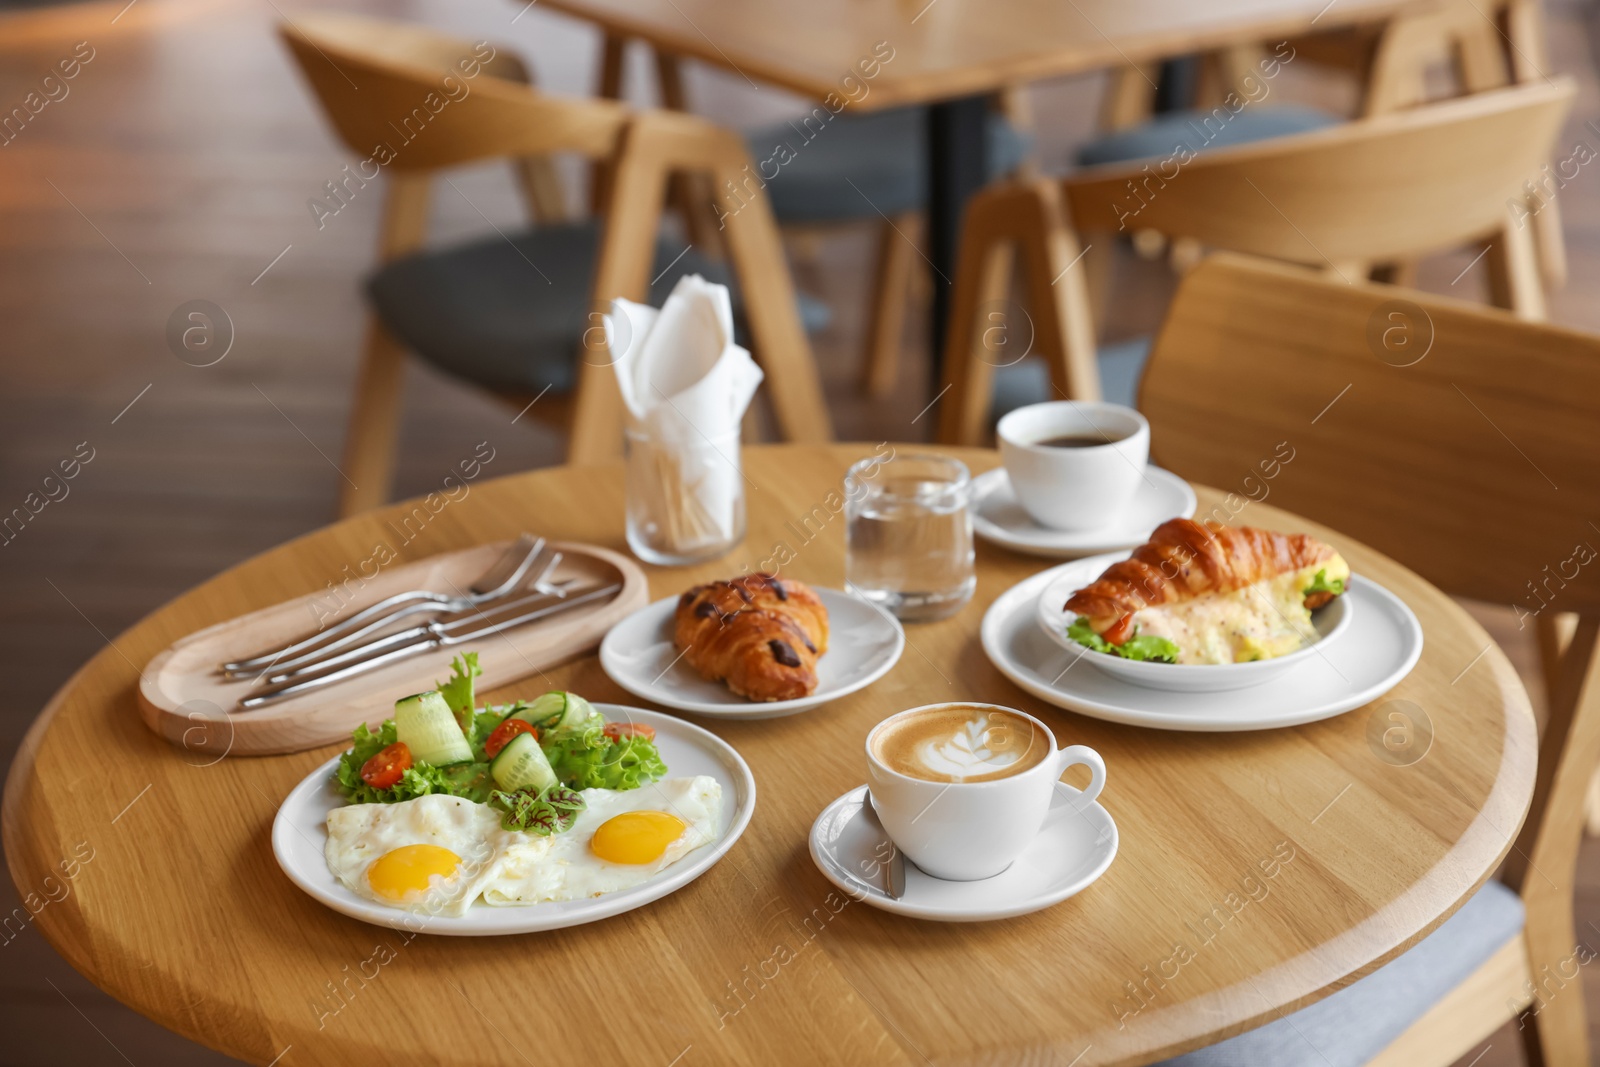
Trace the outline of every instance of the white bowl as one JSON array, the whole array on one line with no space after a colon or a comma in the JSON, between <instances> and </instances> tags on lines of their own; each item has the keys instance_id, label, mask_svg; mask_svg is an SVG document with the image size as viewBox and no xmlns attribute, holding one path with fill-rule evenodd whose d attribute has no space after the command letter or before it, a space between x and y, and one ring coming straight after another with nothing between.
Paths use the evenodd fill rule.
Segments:
<instances>
[{"instance_id":1,"label":"white bowl","mask_svg":"<svg viewBox=\"0 0 1600 1067\"><path fill-rule=\"evenodd\" d=\"M1038 600L1037 617L1042 630L1057 644L1071 652L1081 653L1080 660L1116 679L1146 688L1177 692L1215 692L1248 688L1276 679L1323 653L1326 645L1348 629L1354 612L1349 596L1343 594L1312 614L1313 625L1320 636L1318 641L1289 654L1271 659L1229 664L1174 664L1132 660L1091 650L1068 637L1066 631L1077 615L1065 611L1063 606L1073 593L1096 579L1108 565L1128 556L1124 551L1076 561L1045 587Z\"/></svg>"}]
</instances>

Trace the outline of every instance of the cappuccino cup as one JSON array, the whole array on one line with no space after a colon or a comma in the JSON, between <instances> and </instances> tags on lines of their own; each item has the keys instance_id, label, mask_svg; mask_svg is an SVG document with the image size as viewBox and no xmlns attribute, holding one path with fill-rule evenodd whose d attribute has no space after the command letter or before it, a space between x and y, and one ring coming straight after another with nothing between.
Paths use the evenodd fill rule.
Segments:
<instances>
[{"instance_id":1,"label":"cappuccino cup","mask_svg":"<svg viewBox=\"0 0 1600 1067\"><path fill-rule=\"evenodd\" d=\"M1132 500L1143 477L1149 454L1149 422L1132 408L1103 402L1058 401L1030 405L1010 412L996 425L999 451L1016 498L1025 511L1040 525L1061 530L1087 530L1100 528L1115 520Z\"/></svg>"},{"instance_id":2,"label":"cappuccino cup","mask_svg":"<svg viewBox=\"0 0 1600 1067\"><path fill-rule=\"evenodd\" d=\"M1038 719L1014 709L982 703L942 703L901 711L876 725L865 740L872 803L893 844L926 873L946 880L965 881L989 878L1006 870L1043 828L1060 775L1069 767L1081 763L1091 769L1091 783L1073 803L1080 811L1094 801L1104 787L1106 772L1102 758L1086 745L1059 749L1051 731Z\"/></svg>"}]
</instances>

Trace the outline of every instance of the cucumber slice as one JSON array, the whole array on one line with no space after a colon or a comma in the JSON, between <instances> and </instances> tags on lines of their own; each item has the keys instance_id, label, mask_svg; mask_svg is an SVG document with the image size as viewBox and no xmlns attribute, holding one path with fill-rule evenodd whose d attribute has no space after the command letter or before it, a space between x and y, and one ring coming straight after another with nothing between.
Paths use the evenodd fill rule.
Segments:
<instances>
[{"instance_id":1,"label":"cucumber slice","mask_svg":"<svg viewBox=\"0 0 1600 1067\"><path fill-rule=\"evenodd\" d=\"M407 745L416 761L442 766L473 760L472 749L444 698L435 690L403 698L395 704L395 719L397 739Z\"/></svg>"},{"instance_id":2,"label":"cucumber slice","mask_svg":"<svg viewBox=\"0 0 1600 1067\"><path fill-rule=\"evenodd\" d=\"M562 691L554 691L543 695L526 707L508 716L530 722L540 729L541 736L547 740L557 740L580 733L589 726L601 723L603 718L588 701L574 693Z\"/></svg>"},{"instance_id":3,"label":"cucumber slice","mask_svg":"<svg viewBox=\"0 0 1600 1067\"><path fill-rule=\"evenodd\" d=\"M533 734L520 733L504 746L491 763L490 772L495 781L503 790L514 791L523 789L540 791L556 784L558 779Z\"/></svg>"}]
</instances>

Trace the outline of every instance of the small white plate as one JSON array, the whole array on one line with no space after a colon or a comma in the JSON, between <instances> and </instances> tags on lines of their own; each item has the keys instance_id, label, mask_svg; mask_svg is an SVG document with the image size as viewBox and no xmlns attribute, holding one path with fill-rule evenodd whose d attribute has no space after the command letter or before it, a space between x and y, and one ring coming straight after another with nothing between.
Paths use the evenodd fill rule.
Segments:
<instances>
[{"instance_id":1,"label":"small white plate","mask_svg":"<svg viewBox=\"0 0 1600 1067\"><path fill-rule=\"evenodd\" d=\"M299 888L333 910L368 923L416 932L454 936L488 936L558 929L604 919L636 908L679 890L711 867L732 848L753 816L757 786L748 765L730 745L701 727L662 713L610 704L594 705L610 720L650 724L657 732L655 742L671 778L709 775L721 783L723 796L717 841L693 851L645 883L626 890L581 900L498 907L476 902L464 916L426 916L373 903L349 891L328 869L324 855L327 813L347 803L330 782L338 757L320 766L291 791L278 810L272 829L272 847L279 866Z\"/></svg>"},{"instance_id":2,"label":"small white plate","mask_svg":"<svg viewBox=\"0 0 1600 1067\"><path fill-rule=\"evenodd\" d=\"M750 701L732 692L724 683L708 681L683 662L672 638L678 597L660 600L619 621L605 636L599 651L601 665L611 679L633 695L674 709L726 719L760 719L780 717L808 710L866 687L884 675L895 665L904 650L905 634L899 622L884 609L842 591L813 587L828 612L829 633L828 650L818 659L818 689L811 695L790 700L767 702Z\"/></svg>"},{"instance_id":3,"label":"small white plate","mask_svg":"<svg viewBox=\"0 0 1600 1067\"><path fill-rule=\"evenodd\" d=\"M1311 622L1321 638L1317 643L1273 659L1229 664L1172 664L1136 661L1100 653L1093 653L1067 636L1067 629L1076 617L1063 609L1073 593L1096 580L1108 566L1128 557L1130 552L1117 552L1068 563L1051 571L1057 577L1043 589L1037 603L1037 617L1041 628L1056 644L1074 654L1089 654L1089 665L1136 685L1176 692L1214 692L1241 689L1264 683L1295 669L1326 650L1329 643L1344 633L1355 614L1354 602L1342 595L1314 613Z\"/></svg>"},{"instance_id":4,"label":"small white plate","mask_svg":"<svg viewBox=\"0 0 1600 1067\"><path fill-rule=\"evenodd\" d=\"M1085 531L1058 531L1036 523L1017 501L1003 466L973 478L973 529L985 539L1022 553L1053 558L1067 558L1136 547L1144 543L1155 528L1168 519L1193 516L1197 506L1196 494L1185 480L1159 467L1149 465L1132 502L1116 521L1100 529Z\"/></svg>"},{"instance_id":5,"label":"small white plate","mask_svg":"<svg viewBox=\"0 0 1600 1067\"><path fill-rule=\"evenodd\" d=\"M1058 813L1059 809L1079 807L1081 793L1073 787L1060 783L1045 828L1008 869L992 878L970 881L948 881L926 874L907 859L905 892L897 900L885 892L880 864L893 848L874 822L861 816L868 791L864 784L830 803L814 822L809 839L811 857L825 877L852 898L889 912L935 921L970 922L1003 919L1042 910L1079 892L1099 878L1110 865L1118 850L1118 830L1109 813L1097 802L1079 810Z\"/></svg>"},{"instance_id":6,"label":"small white plate","mask_svg":"<svg viewBox=\"0 0 1600 1067\"><path fill-rule=\"evenodd\" d=\"M1357 574L1341 599L1350 598L1354 617L1347 633L1292 673L1247 689L1220 692L1176 693L1134 685L1097 670L1081 668L1079 654L1057 645L1039 624L1037 602L1045 587L1054 581L1060 568L1052 568L1021 582L997 598L986 613L980 632L984 651L994 666L1022 689L1051 704L1092 717L1131 725L1185 731L1226 731L1277 728L1321 720L1370 703L1397 685L1415 665L1423 648L1423 630L1413 613L1397 596Z\"/></svg>"}]
</instances>

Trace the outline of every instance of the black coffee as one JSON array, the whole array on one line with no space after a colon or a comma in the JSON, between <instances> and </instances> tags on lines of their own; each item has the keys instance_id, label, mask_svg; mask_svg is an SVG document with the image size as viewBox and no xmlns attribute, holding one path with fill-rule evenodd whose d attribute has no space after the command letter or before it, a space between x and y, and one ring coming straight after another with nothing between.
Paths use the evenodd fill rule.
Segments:
<instances>
[{"instance_id":1,"label":"black coffee","mask_svg":"<svg viewBox=\"0 0 1600 1067\"><path fill-rule=\"evenodd\" d=\"M1046 439L1034 442L1036 446L1055 448L1080 448L1093 447L1112 443L1122 439L1121 435L1113 437L1108 435L1092 434L1069 434Z\"/></svg>"}]
</instances>

